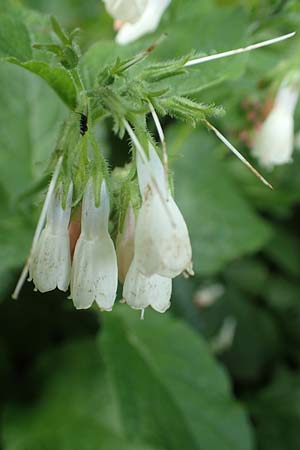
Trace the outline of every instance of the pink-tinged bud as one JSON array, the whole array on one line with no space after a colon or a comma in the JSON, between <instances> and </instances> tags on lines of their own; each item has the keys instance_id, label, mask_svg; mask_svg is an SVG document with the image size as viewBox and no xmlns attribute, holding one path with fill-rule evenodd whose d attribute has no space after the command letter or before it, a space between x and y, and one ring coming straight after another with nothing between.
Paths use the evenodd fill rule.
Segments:
<instances>
[{"instance_id":1,"label":"pink-tinged bud","mask_svg":"<svg viewBox=\"0 0 300 450\"><path fill-rule=\"evenodd\" d=\"M69 226L69 228L70 248L71 260L73 260L74 253L76 244L81 232L81 208L78 208L77 210L71 219Z\"/></svg>"},{"instance_id":2,"label":"pink-tinged bud","mask_svg":"<svg viewBox=\"0 0 300 450\"><path fill-rule=\"evenodd\" d=\"M134 249L135 227L136 224L134 211L132 205L130 204L127 211L124 223L122 232L118 234L116 244L116 249L118 265L118 273L119 281L123 283L125 279L127 273L132 262L134 255Z\"/></svg>"}]
</instances>

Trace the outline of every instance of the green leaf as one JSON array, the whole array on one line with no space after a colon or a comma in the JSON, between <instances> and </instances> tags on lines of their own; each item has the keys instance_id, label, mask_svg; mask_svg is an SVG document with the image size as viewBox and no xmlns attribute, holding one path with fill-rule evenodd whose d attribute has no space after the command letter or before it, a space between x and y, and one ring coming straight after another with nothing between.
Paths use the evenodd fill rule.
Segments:
<instances>
[{"instance_id":1,"label":"green leaf","mask_svg":"<svg viewBox=\"0 0 300 450\"><path fill-rule=\"evenodd\" d=\"M28 252L38 211L36 207L40 202L36 195L26 198L21 198L25 191L29 190L33 185L44 177L51 153L55 146L59 127L65 115L66 110L62 103L44 83L36 77L15 66L3 62L0 66L0 121L2 125L0 137L0 171L1 175L0 198L1 203L0 220L0 245L3 271L21 266L25 260ZM6 283L1 283L1 290L6 288ZM33 202L37 202L34 206Z\"/></svg>"},{"instance_id":2,"label":"green leaf","mask_svg":"<svg viewBox=\"0 0 300 450\"><path fill-rule=\"evenodd\" d=\"M241 383L247 384L259 380L281 355L282 351L282 347L280 339L280 330L278 325L271 314L263 307L254 303L254 301L244 293L234 287L227 286L225 297L223 302L226 316L230 316L235 318L237 322L236 331L232 347L224 354L224 361L229 369L231 374Z\"/></svg>"},{"instance_id":3,"label":"green leaf","mask_svg":"<svg viewBox=\"0 0 300 450\"><path fill-rule=\"evenodd\" d=\"M41 80L15 66L4 63L0 65L0 81L2 88L0 92L0 119L2 126L0 137L0 145L1 149L0 158L1 181L11 201L15 201L19 195L29 188L32 182L44 177L44 171L48 164L50 155L55 146L59 128L66 113L66 109L61 102Z\"/></svg>"},{"instance_id":4,"label":"green leaf","mask_svg":"<svg viewBox=\"0 0 300 450\"><path fill-rule=\"evenodd\" d=\"M6 58L7 61L20 66L39 76L46 81L65 103L70 109L75 109L77 102L77 98L76 89L73 81L69 72L63 67L54 67L42 61L33 61L21 62L14 58Z\"/></svg>"},{"instance_id":5,"label":"green leaf","mask_svg":"<svg viewBox=\"0 0 300 450\"><path fill-rule=\"evenodd\" d=\"M32 53L30 37L27 29L23 22L16 17L4 14L0 15L0 58L10 56L17 58L21 61L25 61L32 58Z\"/></svg>"},{"instance_id":6,"label":"green leaf","mask_svg":"<svg viewBox=\"0 0 300 450\"><path fill-rule=\"evenodd\" d=\"M36 74L46 81L54 90L66 104L69 108L73 109L76 107L77 99L76 89L72 77L65 68L60 65L53 65L53 61L49 60L49 56L48 51L39 49L32 52L32 43L39 44L39 39L41 39L43 44L50 45L57 43L51 41L50 31L47 35L45 31L50 22L48 17L19 7L11 9L10 14L2 15L0 19L0 59L4 60L22 67Z\"/></svg>"},{"instance_id":7,"label":"green leaf","mask_svg":"<svg viewBox=\"0 0 300 450\"><path fill-rule=\"evenodd\" d=\"M300 410L299 411L300 395L300 377L298 373L293 373L285 369L281 369L276 375L271 385L253 398L248 402L256 424L259 448L266 450L299 450L299 444Z\"/></svg>"},{"instance_id":8,"label":"green leaf","mask_svg":"<svg viewBox=\"0 0 300 450\"><path fill-rule=\"evenodd\" d=\"M281 356L283 347L280 340L281 330L273 316L263 305L256 304L253 298L248 294L249 286L243 287L244 290L238 288L238 282L242 284L242 278L237 281L233 279L218 281L223 283L224 291L223 296L210 306L200 306L195 300L199 296L198 292L203 286L203 282L200 277L187 280L178 278L174 282L173 302L175 307L176 313L182 316L211 341L218 335L227 318L233 319L236 325L232 344L222 353L222 360L228 368L231 375L242 387L261 379L274 363ZM242 266L246 263L242 260L238 263ZM232 273L237 264L232 266ZM238 279L239 272L235 275ZM225 277L229 277L225 271Z\"/></svg>"},{"instance_id":9,"label":"green leaf","mask_svg":"<svg viewBox=\"0 0 300 450\"><path fill-rule=\"evenodd\" d=\"M137 313L124 308L114 311L113 315L105 315L105 325L100 341L102 353L115 394L124 431L130 440L137 435L154 444L169 450L174 450L186 448L190 450L242 450L252 448L250 431L244 413L231 396L229 383L223 371L212 358L204 341L185 325L168 315L161 316L151 311L146 311L145 321L140 321Z\"/></svg>"},{"instance_id":10,"label":"green leaf","mask_svg":"<svg viewBox=\"0 0 300 450\"><path fill-rule=\"evenodd\" d=\"M273 238L268 245L265 250L265 252L269 259L288 275L292 275L296 277L300 277L300 256L299 252L295 251L296 248L299 248L300 242L297 234L292 234L286 229L277 228Z\"/></svg>"},{"instance_id":11,"label":"green leaf","mask_svg":"<svg viewBox=\"0 0 300 450\"><path fill-rule=\"evenodd\" d=\"M117 404L114 398L114 394L107 380L105 372L96 343L92 340L86 340L66 345L61 350L50 352L43 358L34 374L35 379L43 382L43 388L38 400L32 407L25 408L10 407L6 413L4 428L4 445L7 450L56 450L160 450L150 446L135 437L134 441L129 441L124 437L119 425Z\"/></svg>"},{"instance_id":12,"label":"green leaf","mask_svg":"<svg viewBox=\"0 0 300 450\"><path fill-rule=\"evenodd\" d=\"M172 2L165 14L157 31L139 40L140 48L145 48L152 43L165 31L169 36L151 55L148 61L162 61L183 56L194 50L204 55L216 53L240 47L246 43L247 34L247 16L242 8L234 6L221 7L214 2L197 2L188 0L183 3L179 0ZM242 75L246 67L247 55L240 55L227 59L214 61L189 68L187 74L178 76L159 85L171 89L178 95L194 95L209 87L216 85L227 79L236 79Z\"/></svg>"},{"instance_id":13,"label":"green leaf","mask_svg":"<svg viewBox=\"0 0 300 450\"><path fill-rule=\"evenodd\" d=\"M270 239L270 231L265 222L257 216L240 192L238 186L228 172L225 163L215 149L218 143L214 135L204 130L192 132L185 127L175 127L170 129L168 144L169 152L174 155L179 154L184 156L175 163L175 197L181 209L190 232L193 251L194 268L197 273L208 275L219 271L229 262L241 256L258 250ZM228 158L234 158L232 154L227 154Z\"/></svg>"}]
</instances>

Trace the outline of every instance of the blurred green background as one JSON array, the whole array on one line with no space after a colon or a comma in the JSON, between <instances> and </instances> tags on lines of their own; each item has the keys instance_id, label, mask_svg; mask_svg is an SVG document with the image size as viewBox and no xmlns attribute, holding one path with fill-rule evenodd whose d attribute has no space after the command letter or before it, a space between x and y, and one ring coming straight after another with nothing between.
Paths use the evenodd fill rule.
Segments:
<instances>
[{"instance_id":1,"label":"blurred green background","mask_svg":"<svg viewBox=\"0 0 300 450\"><path fill-rule=\"evenodd\" d=\"M295 148L293 163L263 174L274 184L274 192L269 191L204 128L193 129L171 120L164 123L175 182L175 195L189 227L194 254L195 278L187 280L178 277L174 282L171 310L162 316L147 310L144 322L140 321L138 313L118 304L111 313L99 314L96 310L77 312L62 293L37 294L30 283L26 284L18 301L11 300L10 296L28 251L41 204L44 172L62 121L67 115L67 108L46 83L20 67L0 62L0 413L0 449L8 450L300 450L300 214L300 152ZM99 68L119 54L133 53L152 43L164 30L168 31L168 38L151 57L155 59L170 58L195 50L199 52L223 51L300 29L300 1L214 0L172 0L157 32L143 38L129 48L120 48L115 44L111 18L107 15L100 0L27 0L23 2L0 0L0 19L13 8L28 7L27 25L30 31L42 20L40 14L54 14L67 29L81 27L81 44L89 70ZM266 102L287 61L299 62L299 35L291 41L190 69L190 75L175 83L174 88L204 102L222 104L227 112L216 124L252 162L250 150L240 137L253 126L248 114L252 104ZM124 163L128 157L127 140L120 142L113 134L108 120L98 128L101 143L113 167ZM202 304L203 289L217 283L224 291L212 305ZM295 119L295 132L300 129L300 111L298 107ZM234 324L232 336L223 336L228 323ZM4 40L0 26L0 58Z\"/></svg>"}]
</instances>

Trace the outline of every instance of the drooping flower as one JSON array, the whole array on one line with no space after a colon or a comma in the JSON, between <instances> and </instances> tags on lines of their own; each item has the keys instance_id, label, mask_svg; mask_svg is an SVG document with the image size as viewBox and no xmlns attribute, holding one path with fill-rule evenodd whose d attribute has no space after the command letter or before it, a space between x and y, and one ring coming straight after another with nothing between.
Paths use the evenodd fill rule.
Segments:
<instances>
[{"instance_id":1,"label":"drooping flower","mask_svg":"<svg viewBox=\"0 0 300 450\"><path fill-rule=\"evenodd\" d=\"M130 306L134 309L143 310L149 306L151 306L156 312L164 313L170 306L170 301L172 289L172 279L155 274L151 276L144 276L139 270L134 258L131 264L128 273L127 273L123 289L123 298L129 306Z\"/></svg>"},{"instance_id":2,"label":"drooping flower","mask_svg":"<svg viewBox=\"0 0 300 450\"><path fill-rule=\"evenodd\" d=\"M120 282L124 282L125 278L133 259L134 255L134 247L135 231L136 223L135 216L133 208L130 203L126 213L122 232L118 234L116 242L116 249L118 264L118 270L119 278Z\"/></svg>"},{"instance_id":3,"label":"drooping flower","mask_svg":"<svg viewBox=\"0 0 300 450\"><path fill-rule=\"evenodd\" d=\"M81 228L81 233L76 245L73 261L71 283L71 297L77 309L88 309L95 301L102 310L110 311L114 303L116 295L118 279L118 273L116 253L113 243L108 231L109 215L110 208L109 203L109 197L105 181L102 182L101 189L101 199L99 208L96 206L92 179L87 185L83 198Z\"/></svg>"},{"instance_id":4,"label":"drooping flower","mask_svg":"<svg viewBox=\"0 0 300 450\"><path fill-rule=\"evenodd\" d=\"M292 155L294 144L294 113L300 90L293 85L284 82L278 92L275 100L274 107L257 133L254 144L253 151L253 155L258 158L262 166L270 169L277 165L281 165L292 161Z\"/></svg>"},{"instance_id":5,"label":"drooping flower","mask_svg":"<svg viewBox=\"0 0 300 450\"><path fill-rule=\"evenodd\" d=\"M144 35L151 32L155 31L159 24L162 16L164 12L172 0L104 0L107 11L119 22L124 22L117 35L116 40L121 45L127 44L134 41Z\"/></svg>"},{"instance_id":6,"label":"drooping flower","mask_svg":"<svg viewBox=\"0 0 300 450\"><path fill-rule=\"evenodd\" d=\"M149 161L142 160L139 154L137 156L137 165L139 185L143 201L138 216L135 239L135 257L136 263L139 269L144 275L149 276L156 274L166 277L172 278L184 272L192 273L192 253L188 230L183 217L170 192L162 163L155 150L151 144L149 144Z\"/></svg>"},{"instance_id":7,"label":"drooping flower","mask_svg":"<svg viewBox=\"0 0 300 450\"><path fill-rule=\"evenodd\" d=\"M70 247L68 228L71 213L72 195L72 185L70 185L65 208L62 207L63 191L61 184L53 195L52 195L48 209L46 225L41 234L33 254L29 270L30 276L37 290L41 292L47 292L57 288L63 291L67 290L69 285L71 268Z\"/></svg>"}]
</instances>

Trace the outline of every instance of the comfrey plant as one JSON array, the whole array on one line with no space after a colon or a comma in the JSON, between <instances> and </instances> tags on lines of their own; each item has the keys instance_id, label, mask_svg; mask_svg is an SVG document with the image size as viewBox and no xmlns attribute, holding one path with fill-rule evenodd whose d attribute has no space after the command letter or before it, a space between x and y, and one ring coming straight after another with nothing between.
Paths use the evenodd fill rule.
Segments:
<instances>
[{"instance_id":1,"label":"comfrey plant","mask_svg":"<svg viewBox=\"0 0 300 450\"><path fill-rule=\"evenodd\" d=\"M52 176L35 234L29 256L13 295L17 299L28 272L37 290L44 292L57 288L65 292L70 285L70 296L77 310L89 308L95 302L101 310L110 311L114 306L119 278L123 285L122 301L144 314L144 310L149 306L161 313L169 309L172 287L172 279L182 274L186 276L193 275L192 250L187 225L175 200L168 164L167 148L159 117L169 116L180 119L194 126L200 123L212 130L221 141L269 187L271 186L209 121L207 117L219 114L221 108L196 102L186 97L176 95L161 83L183 73L187 74L191 66L265 46L291 37L293 33L244 48L198 58L189 55L172 61L148 64L146 59L156 45L132 58L124 60L118 59L112 64L102 67L92 88L87 90L82 81L79 68L80 52L74 40L75 33L66 34L55 19L51 19L53 28L60 45L36 44L36 48L53 52L72 79L77 93L77 104L62 127L50 165ZM131 143L131 159L125 167L110 171L94 133L96 123L108 117L112 119L114 133L122 139L126 133ZM149 132L146 119L148 115L153 119L160 141L160 146Z\"/></svg>"}]
</instances>

